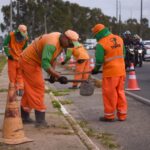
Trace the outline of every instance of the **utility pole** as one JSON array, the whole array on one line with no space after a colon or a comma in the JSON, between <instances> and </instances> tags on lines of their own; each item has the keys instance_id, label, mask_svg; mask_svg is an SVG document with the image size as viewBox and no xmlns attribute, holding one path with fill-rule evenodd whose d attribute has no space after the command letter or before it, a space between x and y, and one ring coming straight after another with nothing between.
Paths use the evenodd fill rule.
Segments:
<instances>
[{"instance_id":1,"label":"utility pole","mask_svg":"<svg viewBox=\"0 0 150 150\"><path fill-rule=\"evenodd\" d=\"M118 23L118 0L116 0L116 19Z\"/></svg>"},{"instance_id":2,"label":"utility pole","mask_svg":"<svg viewBox=\"0 0 150 150\"><path fill-rule=\"evenodd\" d=\"M142 21L143 17L143 0L141 0L141 9L140 22L140 35L142 38L143 30L143 25Z\"/></svg>"},{"instance_id":3,"label":"utility pole","mask_svg":"<svg viewBox=\"0 0 150 150\"><path fill-rule=\"evenodd\" d=\"M47 21L46 12L44 15L44 23L45 33L47 33Z\"/></svg>"},{"instance_id":4,"label":"utility pole","mask_svg":"<svg viewBox=\"0 0 150 150\"><path fill-rule=\"evenodd\" d=\"M122 9L121 6L121 0L119 0L119 26L120 36L121 34L121 12L122 14L121 9Z\"/></svg>"},{"instance_id":5,"label":"utility pole","mask_svg":"<svg viewBox=\"0 0 150 150\"><path fill-rule=\"evenodd\" d=\"M20 2L21 1L17 0L17 24L16 22L18 28L19 22L19 17L20 11L19 10Z\"/></svg>"},{"instance_id":6,"label":"utility pole","mask_svg":"<svg viewBox=\"0 0 150 150\"><path fill-rule=\"evenodd\" d=\"M10 0L10 31L12 31L12 0Z\"/></svg>"}]
</instances>

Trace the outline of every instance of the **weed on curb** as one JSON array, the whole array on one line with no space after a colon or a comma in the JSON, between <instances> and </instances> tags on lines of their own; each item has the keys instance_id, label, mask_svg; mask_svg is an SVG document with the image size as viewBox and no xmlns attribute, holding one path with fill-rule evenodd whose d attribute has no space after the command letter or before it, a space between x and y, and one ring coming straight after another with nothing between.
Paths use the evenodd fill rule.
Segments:
<instances>
[{"instance_id":1,"label":"weed on curb","mask_svg":"<svg viewBox=\"0 0 150 150\"><path fill-rule=\"evenodd\" d=\"M115 150L119 148L120 147L113 138L113 135L112 134L103 132L103 133L95 131L92 129L88 127L88 123L85 121L80 121L78 122L79 124L87 135L90 137L92 137L100 141L103 145L111 150Z\"/></svg>"},{"instance_id":2,"label":"weed on curb","mask_svg":"<svg viewBox=\"0 0 150 150\"><path fill-rule=\"evenodd\" d=\"M52 104L54 108L56 108L60 109L61 107L61 105L59 104L60 103L55 100L52 100Z\"/></svg>"}]
</instances>

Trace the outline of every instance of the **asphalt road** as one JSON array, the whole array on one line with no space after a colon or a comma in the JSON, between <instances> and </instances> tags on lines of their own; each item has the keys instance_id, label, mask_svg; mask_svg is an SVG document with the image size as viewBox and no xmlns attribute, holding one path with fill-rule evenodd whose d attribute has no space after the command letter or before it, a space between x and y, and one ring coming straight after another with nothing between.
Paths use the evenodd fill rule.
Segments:
<instances>
[{"instance_id":1,"label":"asphalt road","mask_svg":"<svg viewBox=\"0 0 150 150\"><path fill-rule=\"evenodd\" d=\"M128 103L128 117L126 121L125 122L121 122L117 121L112 123L108 123L100 122L99 119L100 116L103 116L103 109L102 96L101 89L96 89L94 95L86 97L79 95L79 90L73 91L68 95L64 97L73 101L73 105L67 105L65 106L70 113L78 120L83 120L87 122L88 122L88 126L94 130L94 131L99 132L111 134L115 140L120 146L119 150L150 150L150 116L149 118L150 110L150 106L148 106L137 101L133 98L129 97L127 97ZM135 93L146 98L150 98L150 94L149 89L150 85L150 75L149 77L150 72L149 67L150 67L150 63L146 62L142 68L137 68L136 71L137 80L141 89L140 91L134 91L134 94ZM58 82L54 85L59 89L62 89L67 88L71 85L60 85ZM96 144L98 144L97 141Z\"/></svg>"},{"instance_id":2,"label":"asphalt road","mask_svg":"<svg viewBox=\"0 0 150 150\"><path fill-rule=\"evenodd\" d=\"M142 97L150 100L150 62L144 62L143 67L139 68L141 67L137 67L135 68L136 78L137 82L140 89L141 90L135 91L130 91L130 92ZM126 81L125 86L125 88L127 88L129 73L127 73ZM100 79L101 79L101 74L97 74L99 75L96 75L94 76Z\"/></svg>"},{"instance_id":3,"label":"asphalt road","mask_svg":"<svg viewBox=\"0 0 150 150\"><path fill-rule=\"evenodd\" d=\"M150 100L150 62L146 61L145 61L142 67L137 67L135 68L136 72L137 83L138 83L140 90L138 91L129 91L137 95ZM94 50L90 50L88 51L90 55L94 57ZM127 78L125 86L127 89L128 78L129 74L127 72ZM95 77L101 78L101 74L97 74L99 75L95 75Z\"/></svg>"}]
</instances>

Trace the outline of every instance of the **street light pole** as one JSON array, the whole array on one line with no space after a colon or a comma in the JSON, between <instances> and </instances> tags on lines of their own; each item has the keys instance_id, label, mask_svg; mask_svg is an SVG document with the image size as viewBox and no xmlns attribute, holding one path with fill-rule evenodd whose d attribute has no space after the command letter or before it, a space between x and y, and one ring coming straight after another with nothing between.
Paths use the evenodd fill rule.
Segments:
<instances>
[{"instance_id":1,"label":"street light pole","mask_svg":"<svg viewBox=\"0 0 150 150\"><path fill-rule=\"evenodd\" d=\"M118 0L116 0L116 19L118 23Z\"/></svg>"},{"instance_id":2,"label":"street light pole","mask_svg":"<svg viewBox=\"0 0 150 150\"><path fill-rule=\"evenodd\" d=\"M44 18L44 22L45 34L47 33L47 19L46 14L45 12Z\"/></svg>"},{"instance_id":3,"label":"street light pole","mask_svg":"<svg viewBox=\"0 0 150 150\"><path fill-rule=\"evenodd\" d=\"M12 31L12 0L10 0L10 31Z\"/></svg>"},{"instance_id":4,"label":"street light pole","mask_svg":"<svg viewBox=\"0 0 150 150\"><path fill-rule=\"evenodd\" d=\"M121 9L122 11L121 4L121 0L119 0L119 25L120 35L121 33L121 12L122 14Z\"/></svg>"},{"instance_id":5,"label":"street light pole","mask_svg":"<svg viewBox=\"0 0 150 150\"><path fill-rule=\"evenodd\" d=\"M140 29L140 35L142 38L143 29L143 25L142 21L143 17L143 0L141 0L141 9L140 22L140 26L141 24Z\"/></svg>"}]
</instances>

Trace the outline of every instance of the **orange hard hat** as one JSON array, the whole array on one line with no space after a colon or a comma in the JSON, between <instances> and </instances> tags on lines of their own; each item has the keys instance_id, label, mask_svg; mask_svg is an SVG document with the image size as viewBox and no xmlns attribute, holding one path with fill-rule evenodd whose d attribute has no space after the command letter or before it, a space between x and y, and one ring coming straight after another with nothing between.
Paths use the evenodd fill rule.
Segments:
<instances>
[{"instance_id":1,"label":"orange hard hat","mask_svg":"<svg viewBox=\"0 0 150 150\"><path fill-rule=\"evenodd\" d=\"M79 34L76 32L72 30L68 30L64 33L67 37L68 38L73 41L78 41L79 39Z\"/></svg>"},{"instance_id":2,"label":"orange hard hat","mask_svg":"<svg viewBox=\"0 0 150 150\"><path fill-rule=\"evenodd\" d=\"M96 24L92 29L93 34L95 34L104 29L106 27L102 24Z\"/></svg>"}]
</instances>

